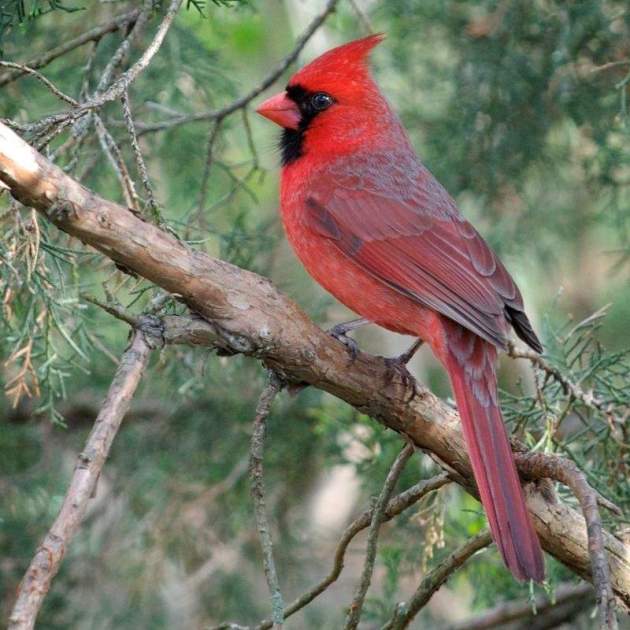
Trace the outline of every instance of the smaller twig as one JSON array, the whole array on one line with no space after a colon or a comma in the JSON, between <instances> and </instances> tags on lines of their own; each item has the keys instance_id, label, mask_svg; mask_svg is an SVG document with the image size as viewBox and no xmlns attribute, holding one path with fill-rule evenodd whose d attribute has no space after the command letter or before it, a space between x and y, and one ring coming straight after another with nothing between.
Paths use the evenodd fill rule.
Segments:
<instances>
[{"instance_id":1,"label":"smaller twig","mask_svg":"<svg viewBox=\"0 0 630 630\"><path fill-rule=\"evenodd\" d=\"M565 377L559 369L549 363L540 355L532 351L517 349L512 342L508 342L508 355L513 358L527 359L535 366L542 370L550 377L560 384L565 394L580 402L586 406L604 412L609 412L609 406L605 402L600 400L593 395L583 391L580 387Z\"/></svg>"},{"instance_id":2,"label":"smaller twig","mask_svg":"<svg viewBox=\"0 0 630 630\"><path fill-rule=\"evenodd\" d=\"M408 603L401 602L396 607L395 613L389 621L380 630L401 630L407 627L421 609L425 606L436 591L445 583L449 576L465 563L473 554L492 543L492 537L488 531L483 531L475 536L451 554L441 563L424 577Z\"/></svg>"},{"instance_id":3,"label":"smaller twig","mask_svg":"<svg viewBox=\"0 0 630 630\"><path fill-rule=\"evenodd\" d=\"M159 208L156 202L146 166L139 144L131 111L128 92L126 88L121 98L123 114L127 128L129 134L138 172L142 181L147 197L147 201L154 221L159 225L163 223Z\"/></svg>"},{"instance_id":4,"label":"smaller twig","mask_svg":"<svg viewBox=\"0 0 630 630\"><path fill-rule=\"evenodd\" d=\"M381 525L384 519L384 513L390 497L397 482L408 460L414 452L414 448L411 443L407 443L396 458L387 476L383 487L374 508L368 534L367 547L362 574L347 615L344 627L347 630L355 630L360 620L364 602L371 582L376 557L378 537Z\"/></svg>"},{"instance_id":5,"label":"smaller twig","mask_svg":"<svg viewBox=\"0 0 630 630\"><path fill-rule=\"evenodd\" d=\"M33 76L46 86L51 92L61 100L73 106L78 106L78 102L73 98L67 95L60 90L48 79L43 75L35 70L23 64L5 61L0 61L0 67L10 68L19 70L23 74L27 74Z\"/></svg>"},{"instance_id":6,"label":"smaller twig","mask_svg":"<svg viewBox=\"0 0 630 630\"><path fill-rule=\"evenodd\" d=\"M94 122L101 147L118 178L125 198L125 202L127 206L137 211L139 210L139 202L134 183L130 175L119 147L103 123L99 116L94 115Z\"/></svg>"},{"instance_id":7,"label":"smaller twig","mask_svg":"<svg viewBox=\"0 0 630 630\"><path fill-rule=\"evenodd\" d=\"M104 403L97 417L82 453L78 457L73 476L58 516L34 556L18 589L18 596L9 620L9 630L29 630L33 628L38 613L70 543L81 523L116 434L129 407L132 398L147 365L151 349L162 342L153 338L152 333L137 329L129 346L122 357Z\"/></svg>"},{"instance_id":8,"label":"smaller twig","mask_svg":"<svg viewBox=\"0 0 630 630\"><path fill-rule=\"evenodd\" d=\"M359 19L363 25L364 29L370 34L375 32L373 27L369 19L366 14L363 10L358 4L357 0L349 0L350 5Z\"/></svg>"},{"instance_id":9,"label":"smaller twig","mask_svg":"<svg viewBox=\"0 0 630 630\"><path fill-rule=\"evenodd\" d=\"M263 553L264 570L271 597L273 628L282 628L284 616L284 604L277 575L273 553L271 536L266 514L263 471L263 459L266 422L275 398L282 388L282 383L274 372L270 370L268 383L261 394L257 405L250 447L250 455L249 464L251 487L251 492L254 504L255 517L260 541Z\"/></svg>"},{"instance_id":10,"label":"smaller twig","mask_svg":"<svg viewBox=\"0 0 630 630\"><path fill-rule=\"evenodd\" d=\"M586 524L589 554L591 561L591 571L596 594L597 605L600 613L600 629L605 630L616 630L617 624L615 599L610 579L610 574L601 519L598 508L599 494L589 485L585 475L574 462L557 456L540 453L518 453L516 459L520 472L531 478L549 478L557 480L569 487L579 501Z\"/></svg>"},{"instance_id":11,"label":"smaller twig","mask_svg":"<svg viewBox=\"0 0 630 630\"><path fill-rule=\"evenodd\" d=\"M474 617L450 626L448 630L487 630L504 626L519 620L523 625L549 610L573 602L581 602L583 607L593 603L593 590L592 585L586 582L578 584L562 584L554 589L553 599L546 594L542 594L536 597L534 601L507 601Z\"/></svg>"},{"instance_id":12,"label":"smaller twig","mask_svg":"<svg viewBox=\"0 0 630 630\"><path fill-rule=\"evenodd\" d=\"M374 511L373 507L366 510L345 529L335 551L333 566L329 574L318 583L295 600L286 608L285 619L309 604L326 590L332 584L338 579L344 567L345 554L350 543L356 535L368 527L372 521ZM430 479L421 481L395 497L390 501L384 513L383 522L390 520L430 493L439 489L451 481L449 473L443 472ZM272 626L272 621L265 620L256 626L256 630L269 630Z\"/></svg>"},{"instance_id":13,"label":"smaller twig","mask_svg":"<svg viewBox=\"0 0 630 630\"><path fill-rule=\"evenodd\" d=\"M88 302L93 304L99 307L114 317L129 324L131 327L137 327L140 322L140 318L130 314L118 303L104 303L93 297L82 293L81 298Z\"/></svg>"},{"instance_id":14,"label":"smaller twig","mask_svg":"<svg viewBox=\"0 0 630 630\"><path fill-rule=\"evenodd\" d=\"M8 72L0 76L0 88L18 78L26 73L24 66L28 67L32 69L37 69L45 66L55 59L91 41L97 41L105 35L109 33L125 27L130 23L136 19L139 13L139 9L134 9L126 13L117 16L108 22L102 25L89 30L75 38L67 41L55 48L49 50L37 57L33 58L25 63L22 68L16 69L12 72Z\"/></svg>"},{"instance_id":15,"label":"smaller twig","mask_svg":"<svg viewBox=\"0 0 630 630\"><path fill-rule=\"evenodd\" d=\"M200 214L205 207L208 191L208 185L213 159L213 152L215 143L218 138L220 129L223 119L221 118L217 118L212 126L208 136L206 154L206 159L202 176L201 181L198 206L197 210Z\"/></svg>"},{"instance_id":16,"label":"smaller twig","mask_svg":"<svg viewBox=\"0 0 630 630\"><path fill-rule=\"evenodd\" d=\"M247 107L245 107L240 111L242 112L243 124L246 134L246 139L249 150L252 157L252 168L256 171L259 167L259 159L258 154L254 140L249 118L249 116Z\"/></svg>"},{"instance_id":17,"label":"smaller twig","mask_svg":"<svg viewBox=\"0 0 630 630\"><path fill-rule=\"evenodd\" d=\"M138 125L139 136L147 133L160 131L192 122L218 120L223 119L247 105L282 76L285 71L297 58L310 39L321 26L329 15L334 11L339 0L328 0L321 12L317 15L298 38L293 48L263 80L246 94L236 99L231 103L217 110L213 110L177 117L156 123Z\"/></svg>"},{"instance_id":18,"label":"smaller twig","mask_svg":"<svg viewBox=\"0 0 630 630\"><path fill-rule=\"evenodd\" d=\"M101 73L94 96L102 94L110 85L115 72L120 67L124 64L129 54L131 48L131 44L140 36L148 20L149 14L151 10L151 6L147 6L147 2L144 2L143 8L139 13L131 29L110 58L107 64Z\"/></svg>"}]
</instances>

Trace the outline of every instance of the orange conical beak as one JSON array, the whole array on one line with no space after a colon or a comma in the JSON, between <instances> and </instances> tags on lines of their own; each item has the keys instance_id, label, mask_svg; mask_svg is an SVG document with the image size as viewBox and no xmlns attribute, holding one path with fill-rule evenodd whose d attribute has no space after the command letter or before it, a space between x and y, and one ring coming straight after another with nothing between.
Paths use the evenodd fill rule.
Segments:
<instances>
[{"instance_id":1,"label":"orange conical beak","mask_svg":"<svg viewBox=\"0 0 630 630\"><path fill-rule=\"evenodd\" d=\"M301 116L299 109L295 102L288 97L286 92L282 92L264 101L256 110L257 113L282 127L292 129L298 129Z\"/></svg>"}]
</instances>

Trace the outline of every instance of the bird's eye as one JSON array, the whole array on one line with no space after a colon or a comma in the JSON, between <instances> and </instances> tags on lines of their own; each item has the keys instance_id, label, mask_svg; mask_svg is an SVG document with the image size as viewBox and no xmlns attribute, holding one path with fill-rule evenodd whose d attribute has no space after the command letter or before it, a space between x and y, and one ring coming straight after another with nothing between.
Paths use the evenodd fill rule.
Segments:
<instances>
[{"instance_id":1,"label":"bird's eye","mask_svg":"<svg viewBox=\"0 0 630 630\"><path fill-rule=\"evenodd\" d=\"M323 92L315 93L311 98L311 105L314 110L319 111L325 110L333 104L333 98L329 95Z\"/></svg>"}]
</instances>

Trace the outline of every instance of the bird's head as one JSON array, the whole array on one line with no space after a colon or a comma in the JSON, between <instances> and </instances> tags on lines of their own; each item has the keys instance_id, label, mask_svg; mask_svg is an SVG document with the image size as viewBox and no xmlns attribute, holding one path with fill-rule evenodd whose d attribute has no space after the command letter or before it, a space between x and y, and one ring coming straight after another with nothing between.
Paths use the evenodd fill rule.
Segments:
<instances>
[{"instance_id":1,"label":"bird's head","mask_svg":"<svg viewBox=\"0 0 630 630\"><path fill-rule=\"evenodd\" d=\"M280 144L282 151L283 164L289 164L311 150L321 153L350 150L359 143L369 141L372 132L376 133L392 114L369 73L368 62L369 53L383 38L383 34L376 34L342 45L323 54L297 72L288 82L286 90L264 101L256 110L261 115L273 121L284 129Z\"/></svg>"}]
</instances>

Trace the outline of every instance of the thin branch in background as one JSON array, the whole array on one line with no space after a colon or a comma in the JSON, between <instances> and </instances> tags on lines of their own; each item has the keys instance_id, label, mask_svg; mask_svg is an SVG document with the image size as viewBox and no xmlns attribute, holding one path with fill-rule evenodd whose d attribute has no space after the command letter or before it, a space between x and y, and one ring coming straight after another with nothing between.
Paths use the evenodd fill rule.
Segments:
<instances>
[{"instance_id":1,"label":"thin branch in background","mask_svg":"<svg viewBox=\"0 0 630 630\"><path fill-rule=\"evenodd\" d=\"M516 455L516 461L522 474L535 478L550 478L560 481L572 490L580 504L586 524L592 575L600 617L600 629L605 630L616 630L618 626L615 599L611 582L602 524L598 507L599 495L589 484L585 475L574 462L557 456L540 453L521 453Z\"/></svg>"},{"instance_id":2,"label":"thin branch in background","mask_svg":"<svg viewBox=\"0 0 630 630\"><path fill-rule=\"evenodd\" d=\"M20 584L15 604L9 619L9 630L29 630L33 628L38 613L70 543L81 523L116 434L129 407L131 399L147 366L151 350L162 342L149 327L135 330L131 343L123 355L104 402L83 450L79 456L71 481L58 516L34 556Z\"/></svg>"},{"instance_id":3,"label":"thin branch in background","mask_svg":"<svg viewBox=\"0 0 630 630\"><path fill-rule=\"evenodd\" d=\"M245 130L247 143L250 153L252 157L252 170L254 171L259 168L259 161L257 149L254 141L249 118L248 110L245 106L241 111L242 112L243 126Z\"/></svg>"},{"instance_id":4,"label":"thin branch in background","mask_svg":"<svg viewBox=\"0 0 630 630\"><path fill-rule=\"evenodd\" d=\"M373 27L369 19L366 14L363 10L359 5L357 0L349 0L349 3L357 16L363 25L364 29L371 34L375 32Z\"/></svg>"},{"instance_id":5,"label":"thin branch in background","mask_svg":"<svg viewBox=\"0 0 630 630\"><path fill-rule=\"evenodd\" d=\"M247 93L220 109L182 116L175 117L169 120L151 124L138 125L139 136L147 133L160 131L192 122L219 120L225 118L241 108L245 107L255 98L279 79L285 71L297 58L310 39L334 10L340 0L328 0L322 11L316 16L305 30L298 38L292 50L260 83Z\"/></svg>"},{"instance_id":6,"label":"thin branch in background","mask_svg":"<svg viewBox=\"0 0 630 630\"><path fill-rule=\"evenodd\" d=\"M105 35L114 31L126 28L129 24L135 21L140 13L140 9L134 9L126 13L117 16L108 22L100 26L93 28L53 49L49 50L42 54L27 61L21 68L17 68L12 72L8 72L0 76L0 87L4 86L25 74L24 65L32 70L41 68L47 65L52 61L83 45L92 41L98 41Z\"/></svg>"},{"instance_id":7,"label":"thin branch in background","mask_svg":"<svg viewBox=\"0 0 630 630\"><path fill-rule=\"evenodd\" d=\"M401 630L408 627L418 613L429 601L433 595L457 569L458 569L474 554L492 543L492 537L488 531L483 531L472 538L451 554L442 562L425 576L408 603L402 602L397 605L395 613L389 621L380 630Z\"/></svg>"},{"instance_id":8,"label":"thin branch in background","mask_svg":"<svg viewBox=\"0 0 630 630\"><path fill-rule=\"evenodd\" d=\"M378 536L380 531L380 527L384 520L384 513L390 497L397 482L407 462L415 450L411 443L407 443L396 458L387 476L383 487L374 507L367 540L367 548L361 577L349 609L344 626L345 630L355 630L359 624L366 595L371 583L377 549Z\"/></svg>"},{"instance_id":9,"label":"thin branch in background","mask_svg":"<svg viewBox=\"0 0 630 630\"><path fill-rule=\"evenodd\" d=\"M215 143L218 138L223 119L221 118L217 118L211 128L208 137L205 163L201 181L198 206L198 212L200 215L206 204L208 192L208 185L213 159L213 152Z\"/></svg>"},{"instance_id":10,"label":"thin branch in background","mask_svg":"<svg viewBox=\"0 0 630 630\"><path fill-rule=\"evenodd\" d=\"M565 393L586 406L604 412L608 412L610 405L598 399L593 395L583 391L576 383L574 383L564 376L559 369L549 363L540 355L532 351L517 349L513 343L508 342L508 355L513 358L518 358L530 360L531 364L538 368L561 385Z\"/></svg>"},{"instance_id":11,"label":"thin branch in background","mask_svg":"<svg viewBox=\"0 0 630 630\"><path fill-rule=\"evenodd\" d=\"M345 553L350 543L360 532L369 527L373 519L374 507L366 510L345 529L335 551L333 566L329 574L318 583L295 600L285 609L285 619L309 604L326 590L332 584L337 580L344 567ZM395 497L389 502L384 512L382 523L390 520L416 503L428 494L437 490L451 482L450 474L443 472L430 479L421 481ZM272 626L272 621L265 620L256 626L256 630L269 630Z\"/></svg>"},{"instance_id":12,"label":"thin branch in background","mask_svg":"<svg viewBox=\"0 0 630 630\"><path fill-rule=\"evenodd\" d=\"M594 601L592 585L586 582L578 584L562 584L554 589L553 598L546 594L539 594L534 601L509 601L501 604L461 623L450 626L448 630L488 630L518 621L523 625L538 619L551 609L563 606L572 603L581 603L580 611Z\"/></svg>"},{"instance_id":13,"label":"thin branch in background","mask_svg":"<svg viewBox=\"0 0 630 630\"><path fill-rule=\"evenodd\" d=\"M35 131L48 128L66 121L74 122L89 113L100 108L107 103L119 99L122 95L146 68L159 50L181 6L183 0L171 0L169 7L151 42L138 60L106 89L102 92L97 91L95 95L72 110L62 112L48 116L35 123L25 124L10 123L15 127L23 131Z\"/></svg>"},{"instance_id":14,"label":"thin branch in background","mask_svg":"<svg viewBox=\"0 0 630 630\"><path fill-rule=\"evenodd\" d=\"M160 226L163 222L160 211L156 202L146 166L139 144L131 111L128 92L125 90L121 98L123 114L127 128L129 134L137 168L147 196L147 200L153 219Z\"/></svg>"},{"instance_id":15,"label":"thin branch in background","mask_svg":"<svg viewBox=\"0 0 630 630\"><path fill-rule=\"evenodd\" d=\"M263 553L264 570L271 597L273 628L281 628L284 617L284 604L280 588L273 556L272 541L266 514L263 471L263 459L266 424L273 402L282 388L282 383L275 373L270 370L268 383L261 394L257 405L250 447L249 467L251 484L251 492L254 504L255 517L260 541Z\"/></svg>"},{"instance_id":16,"label":"thin branch in background","mask_svg":"<svg viewBox=\"0 0 630 630\"><path fill-rule=\"evenodd\" d=\"M10 68L20 70L21 75L27 74L34 77L42 83L57 97L67 103L75 107L79 104L75 99L67 95L60 90L48 79L43 75L32 68L22 64L0 60L0 67Z\"/></svg>"},{"instance_id":17,"label":"thin branch in background","mask_svg":"<svg viewBox=\"0 0 630 630\"><path fill-rule=\"evenodd\" d=\"M134 210L139 211L139 201L133 180L130 175L119 147L101 120L99 116L94 116L94 122L101 147L113 168L120 182L125 199L126 205Z\"/></svg>"},{"instance_id":18,"label":"thin branch in background","mask_svg":"<svg viewBox=\"0 0 630 630\"><path fill-rule=\"evenodd\" d=\"M116 70L124 64L130 52L132 43L140 36L148 20L152 8L150 0L144 2L143 8L139 13L132 28L120 44L101 73L93 98L103 94L111 83Z\"/></svg>"}]
</instances>

